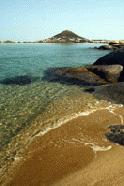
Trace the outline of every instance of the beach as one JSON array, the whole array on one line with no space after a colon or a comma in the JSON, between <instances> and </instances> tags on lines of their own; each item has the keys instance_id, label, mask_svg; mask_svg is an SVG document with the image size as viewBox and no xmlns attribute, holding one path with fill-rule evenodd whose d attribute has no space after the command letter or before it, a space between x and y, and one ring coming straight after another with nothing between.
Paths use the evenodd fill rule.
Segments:
<instances>
[{"instance_id":1,"label":"beach","mask_svg":"<svg viewBox=\"0 0 124 186\"><path fill-rule=\"evenodd\" d=\"M123 185L123 179L122 175L124 168L122 163L124 159L124 154L123 147L115 144L113 144L106 139L105 134L109 125L114 124L121 123L124 116L124 108L123 107L119 108L115 108L113 112L107 109L103 109L84 116L80 116L70 121L58 128L51 130L43 136L38 136L28 147L25 153L23 158L13 170L11 174L11 178L7 185L10 186L22 186L30 185L28 186L42 185L46 186L51 185L61 186L66 185L91 185L95 186L108 185Z\"/></svg>"},{"instance_id":2,"label":"beach","mask_svg":"<svg viewBox=\"0 0 124 186\"><path fill-rule=\"evenodd\" d=\"M121 175L123 168L122 164L123 160L123 147L111 142L106 138L106 134L110 125L124 125L123 86L119 83L117 88L115 83L115 88L109 88L110 92L106 86L91 86L80 84L73 80L69 81L61 81L58 79L51 81L47 78L45 73L49 68L66 67L73 69L80 70L80 67L90 63L109 52L95 50L93 45L88 44L62 45L58 44L54 45L48 44L44 45L18 45L1 45L1 66L6 63L5 69L1 71L0 84L0 137L1 142L0 163L0 185L5 186L43 186L56 185L54 186L65 185L95 185L100 186L109 184L110 182L114 185L120 185L123 181ZM113 175L116 179L114 183ZM11 57L12 63L10 61Z\"/></svg>"},{"instance_id":3,"label":"beach","mask_svg":"<svg viewBox=\"0 0 124 186\"><path fill-rule=\"evenodd\" d=\"M58 82L49 82L44 76L45 71L50 68L63 67L79 67L92 62L109 52L105 51L96 51L93 47L100 44L69 44L71 45L63 44L21 44L1 44L0 47L0 96L1 97L0 102L0 185L8 179L8 172L11 172L11 167L23 158L23 154L28 147L29 144L38 136L42 136L52 129L56 128L79 116L83 112L92 112L92 108L96 109L97 101L92 95L84 93L84 87L72 83L72 85L66 82L62 83Z\"/></svg>"},{"instance_id":4,"label":"beach","mask_svg":"<svg viewBox=\"0 0 124 186\"><path fill-rule=\"evenodd\" d=\"M124 28L123 15L124 1L121 0L101 1L64 0L60 1L39 0L35 1L32 0L14 1L7 0L0 3L1 26L0 33L0 186L124 186L124 179L123 175L124 171L124 67Z\"/></svg>"}]
</instances>

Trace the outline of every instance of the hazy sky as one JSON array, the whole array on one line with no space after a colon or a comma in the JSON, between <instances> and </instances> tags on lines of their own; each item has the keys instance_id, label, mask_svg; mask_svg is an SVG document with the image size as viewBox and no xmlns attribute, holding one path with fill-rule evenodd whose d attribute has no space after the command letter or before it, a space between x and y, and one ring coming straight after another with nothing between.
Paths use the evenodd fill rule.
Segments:
<instances>
[{"instance_id":1,"label":"hazy sky","mask_svg":"<svg viewBox=\"0 0 124 186\"><path fill-rule=\"evenodd\" d=\"M50 37L66 29L71 30L84 37L91 39L124 39L124 0L0 0L0 39L3 40L7 39L20 40L35 40Z\"/></svg>"}]
</instances>

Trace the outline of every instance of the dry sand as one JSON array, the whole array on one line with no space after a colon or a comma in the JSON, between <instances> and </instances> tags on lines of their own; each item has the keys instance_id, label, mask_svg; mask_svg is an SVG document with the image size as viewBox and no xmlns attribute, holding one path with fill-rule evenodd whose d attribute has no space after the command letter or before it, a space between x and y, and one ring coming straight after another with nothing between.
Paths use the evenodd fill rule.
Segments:
<instances>
[{"instance_id":1,"label":"dry sand","mask_svg":"<svg viewBox=\"0 0 124 186\"><path fill-rule=\"evenodd\" d=\"M107 110L96 111L88 116L82 116L72 120L59 128L52 130L47 133L42 137L37 137L35 141L31 143L28 149L25 153L24 161L20 162L14 171L11 181L6 185L10 186L47 186L51 185L56 186L103 186L120 186L124 185L124 176L123 178L124 166L123 164L124 160L124 150L123 146L113 144L107 141L105 137L105 133L109 125L114 124L120 124L124 115L124 108L120 108L113 113L111 113Z\"/></svg>"}]
</instances>

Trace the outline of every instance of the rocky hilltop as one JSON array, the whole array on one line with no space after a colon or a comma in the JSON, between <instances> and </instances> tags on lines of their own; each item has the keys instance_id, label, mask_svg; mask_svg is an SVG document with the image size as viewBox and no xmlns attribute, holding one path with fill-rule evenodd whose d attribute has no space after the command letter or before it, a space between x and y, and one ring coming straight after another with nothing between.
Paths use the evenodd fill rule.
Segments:
<instances>
[{"instance_id":1,"label":"rocky hilltop","mask_svg":"<svg viewBox=\"0 0 124 186\"><path fill-rule=\"evenodd\" d=\"M44 43L82 43L89 42L91 41L87 39L80 36L79 36L71 31L67 30L64 30L64 31L50 38L43 40Z\"/></svg>"}]
</instances>

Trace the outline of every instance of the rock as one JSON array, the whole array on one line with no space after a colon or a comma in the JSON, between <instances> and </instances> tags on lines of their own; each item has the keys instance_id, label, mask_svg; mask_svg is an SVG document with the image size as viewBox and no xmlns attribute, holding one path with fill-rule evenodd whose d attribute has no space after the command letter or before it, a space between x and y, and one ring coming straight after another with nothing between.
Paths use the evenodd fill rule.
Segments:
<instances>
[{"instance_id":1,"label":"rock","mask_svg":"<svg viewBox=\"0 0 124 186\"><path fill-rule=\"evenodd\" d=\"M32 77L28 75L25 75L21 76L17 76L9 78L7 78L1 81L0 83L6 85L24 85L31 84L32 80Z\"/></svg>"},{"instance_id":2,"label":"rock","mask_svg":"<svg viewBox=\"0 0 124 186\"><path fill-rule=\"evenodd\" d=\"M110 45L119 44L119 41L118 40L114 40L109 42Z\"/></svg>"},{"instance_id":3,"label":"rock","mask_svg":"<svg viewBox=\"0 0 124 186\"><path fill-rule=\"evenodd\" d=\"M120 49L124 49L124 44L112 44L114 45L110 45L113 51L120 50Z\"/></svg>"},{"instance_id":4,"label":"rock","mask_svg":"<svg viewBox=\"0 0 124 186\"><path fill-rule=\"evenodd\" d=\"M120 74L123 70L123 66L119 65L89 65L91 66L87 66L87 69L91 71L102 78L109 82L113 83L118 82L119 78L120 78Z\"/></svg>"},{"instance_id":5,"label":"rock","mask_svg":"<svg viewBox=\"0 0 124 186\"><path fill-rule=\"evenodd\" d=\"M112 46L108 45L102 45L99 47L95 47L95 49L104 50L112 50L114 48Z\"/></svg>"},{"instance_id":6,"label":"rock","mask_svg":"<svg viewBox=\"0 0 124 186\"><path fill-rule=\"evenodd\" d=\"M85 92L92 93L96 90L95 89L94 87L90 87L88 88L87 88L83 91Z\"/></svg>"},{"instance_id":7,"label":"rock","mask_svg":"<svg viewBox=\"0 0 124 186\"><path fill-rule=\"evenodd\" d=\"M111 84L100 86L95 88L94 95L95 96L99 99L106 99L113 102L113 103L120 104L124 104L124 82L119 82L117 83Z\"/></svg>"},{"instance_id":8,"label":"rock","mask_svg":"<svg viewBox=\"0 0 124 186\"><path fill-rule=\"evenodd\" d=\"M121 145L124 145L124 125L113 125L109 127L109 129L110 131L106 133L106 135L107 139L111 141L112 142L117 143Z\"/></svg>"},{"instance_id":9,"label":"rock","mask_svg":"<svg viewBox=\"0 0 124 186\"><path fill-rule=\"evenodd\" d=\"M124 45L124 40L120 40L119 43L120 45Z\"/></svg>"},{"instance_id":10,"label":"rock","mask_svg":"<svg viewBox=\"0 0 124 186\"><path fill-rule=\"evenodd\" d=\"M50 38L43 40L44 43L82 43L89 42L91 41L87 39L80 36L79 36L71 31L69 30L64 30L64 31Z\"/></svg>"},{"instance_id":11,"label":"rock","mask_svg":"<svg viewBox=\"0 0 124 186\"><path fill-rule=\"evenodd\" d=\"M49 69L45 72L43 80L44 79L50 81L57 81L67 83L75 84L90 85L97 85L106 84L107 82L103 79L98 76L92 72L88 71L87 69L82 67L78 68L70 68L67 67L63 68L55 68Z\"/></svg>"},{"instance_id":12,"label":"rock","mask_svg":"<svg viewBox=\"0 0 124 186\"><path fill-rule=\"evenodd\" d=\"M103 57L99 58L93 65L112 65L116 64L124 66L124 50L117 50L119 51L112 52L108 54Z\"/></svg>"},{"instance_id":13,"label":"rock","mask_svg":"<svg viewBox=\"0 0 124 186\"><path fill-rule=\"evenodd\" d=\"M105 56L98 59L93 65L116 65L114 64L122 65L124 68L124 48L119 50L118 50L110 53ZM119 81L124 81L124 71L122 71L120 75Z\"/></svg>"},{"instance_id":14,"label":"rock","mask_svg":"<svg viewBox=\"0 0 124 186\"><path fill-rule=\"evenodd\" d=\"M109 42L109 46L111 46L113 50L124 49L124 41L122 40L118 41L113 41Z\"/></svg>"}]
</instances>

